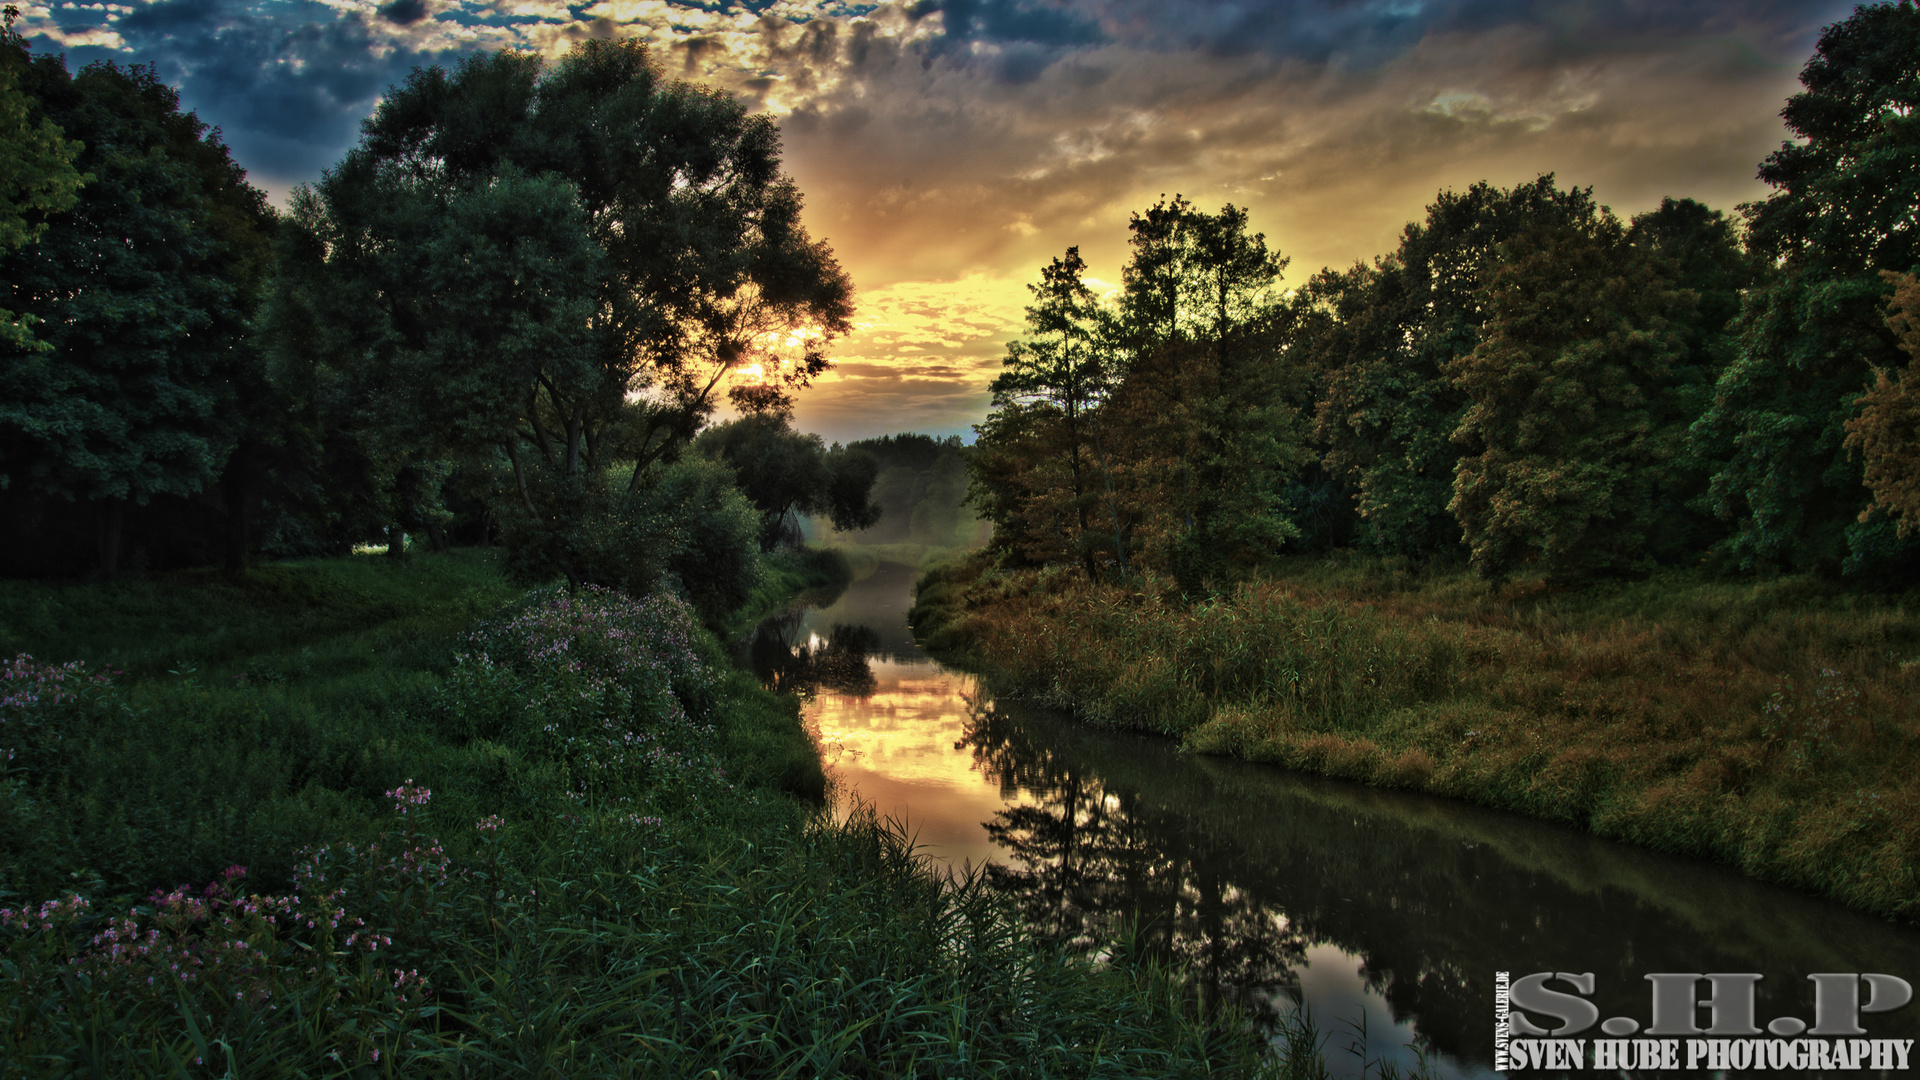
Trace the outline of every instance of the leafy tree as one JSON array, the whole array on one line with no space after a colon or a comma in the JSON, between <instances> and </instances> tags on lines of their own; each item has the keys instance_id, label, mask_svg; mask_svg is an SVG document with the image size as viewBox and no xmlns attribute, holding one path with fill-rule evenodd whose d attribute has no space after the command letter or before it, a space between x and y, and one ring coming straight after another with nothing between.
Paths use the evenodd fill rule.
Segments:
<instances>
[{"instance_id":1,"label":"leafy tree","mask_svg":"<svg viewBox=\"0 0 1920 1080\"><path fill-rule=\"evenodd\" d=\"M745 409L778 411L826 365L822 346L847 328L851 287L824 244L813 242L799 222L800 196L779 168L777 128L726 95L664 80L642 45L598 40L582 43L551 69L533 55L506 52L473 57L454 70L419 69L368 119L362 143L317 185L296 217L313 238L308 278L326 284L288 302L349 304L364 310L363 325L315 347L308 367L326 366L364 408L371 459L395 461L444 453L501 455L511 478L499 510L525 518L509 535L525 539L541 529L604 531L577 515L612 511L616 462L632 497L693 437L724 391ZM549 568L577 580L584 571L564 554L593 547L584 536L536 545L559 560ZM286 325L320 322L295 312Z\"/></svg>"},{"instance_id":2,"label":"leafy tree","mask_svg":"<svg viewBox=\"0 0 1920 1080\"><path fill-rule=\"evenodd\" d=\"M1920 529L1920 393L1915 390L1912 361L1920 358L1920 278L1913 274L1887 275L1896 285L1886 322L1910 361L1905 371L1876 370L1874 386L1858 401L1863 407L1860 415L1847 422L1846 448L1862 457L1865 482L1873 497L1873 505L1859 514L1861 522L1869 521L1875 509L1890 513L1896 520L1897 537L1904 539Z\"/></svg>"},{"instance_id":3,"label":"leafy tree","mask_svg":"<svg viewBox=\"0 0 1920 1080\"><path fill-rule=\"evenodd\" d=\"M541 385L562 394L589 395L601 382L586 333L605 256L588 235L573 188L559 177L530 177L511 168L495 179L463 188L418 182L404 175L327 177L320 190L296 191L282 248L280 277L265 322L279 380L309 404L308 425L327 446L329 484L372 513L362 527L399 533L435 524L442 516L435 479L447 475L450 457L483 458L501 453L512 467L507 490L527 517L544 517L535 497L572 498L521 465L522 441L513 437L513 423ZM549 434L550 415L537 412L525 431L565 488L583 483L591 459L573 427L570 445Z\"/></svg>"},{"instance_id":4,"label":"leafy tree","mask_svg":"<svg viewBox=\"0 0 1920 1080\"><path fill-rule=\"evenodd\" d=\"M0 252L36 242L47 227L44 216L70 209L85 178L72 165L83 146L66 140L58 126L43 116L36 125L28 120L32 104L19 87L23 67L28 61L24 41L12 26L20 11L10 4L4 8L4 29L0 29ZM24 317L0 308L0 346L23 350L33 345L30 323Z\"/></svg>"},{"instance_id":5,"label":"leafy tree","mask_svg":"<svg viewBox=\"0 0 1920 1080\"><path fill-rule=\"evenodd\" d=\"M1898 372L1906 363L1880 314L1890 288L1880 271L1907 272L1920 265L1920 116L1920 10L1907 0L1860 7L1847 19L1826 29L1800 77L1805 89L1791 98L1781 115L1798 141L1784 144L1761 165L1758 175L1775 189L1767 200L1746 206L1749 246L1775 273L1748 295L1740 316L1740 352L1719 379L1712 408L1700 419L1696 437L1725 461L1711 481L1718 510L1737 524L1727 549L1742 565L1865 566L1869 561L1912 557L1884 515L1859 516L1869 503L1859 462L1848 457L1845 426L1876 369Z\"/></svg>"},{"instance_id":6,"label":"leafy tree","mask_svg":"<svg viewBox=\"0 0 1920 1080\"><path fill-rule=\"evenodd\" d=\"M1102 311L1083 280L1087 267L1074 246L1043 269L1040 282L1028 286L1036 301L1025 310L1030 336L1009 344L1003 373L990 384L996 411L1019 405L1014 414L1022 422L1020 482L1006 478L1020 505L1017 511L1001 496L985 495L1008 543L1019 543L1035 559L1057 554L1079 561L1090 580L1098 577L1098 550L1110 548L1119 574L1127 574L1128 518L1118 504L1101 429L1101 406L1112 390L1118 360L1102 333ZM976 466L989 481L1006 470L997 456L1005 451L989 436ZM1010 529L1016 516L1041 528L1039 532ZM1042 479L1047 473L1060 473L1057 483Z\"/></svg>"},{"instance_id":7,"label":"leafy tree","mask_svg":"<svg viewBox=\"0 0 1920 1080\"><path fill-rule=\"evenodd\" d=\"M1133 256L1123 271L1123 288L1113 337L1125 372L1108 405L1107 431L1128 432L1129 444L1114 449L1116 483L1144 493L1146 529L1157 554L1189 591L1205 591L1211 582L1271 555L1299 531L1286 516L1283 491L1307 459L1297 406L1305 398L1300 370L1282 350L1284 311L1273 290L1287 261L1267 248L1263 235L1249 233L1246 210L1229 205L1208 215L1178 196L1131 218Z\"/></svg>"},{"instance_id":8,"label":"leafy tree","mask_svg":"<svg viewBox=\"0 0 1920 1080\"><path fill-rule=\"evenodd\" d=\"M177 93L147 68L96 64L71 77L59 57L40 57L18 69L21 89L34 104L27 121L40 132L48 122L85 145L73 164L92 178L67 210L51 215L39 243L0 256L0 275L12 286L12 304L36 324L45 348L12 340L0 346L0 484L18 485L35 498L90 504L97 509L99 564L109 575L118 569L124 509L159 497L197 495L220 475L241 432L240 397L256 357L247 345L248 325L270 266L271 213L219 138L192 114L179 112Z\"/></svg>"},{"instance_id":9,"label":"leafy tree","mask_svg":"<svg viewBox=\"0 0 1920 1080\"><path fill-rule=\"evenodd\" d=\"M1674 359L1668 377L1658 383L1648 404L1657 424L1692 424L1711 407L1716 382L1738 352L1738 341L1731 328L1740 308L1741 294L1754 282L1754 269L1730 218L1694 200L1666 198L1657 209L1633 217L1626 240L1667 264L1674 285L1691 293L1695 302L1687 308L1666 313L1681 336L1683 352ZM1650 539L1649 554L1663 564L1697 560L1727 536L1728 526L1714 511L1710 490L1711 475L1720 463L1699 439L1688 437L1668 461L1652 494L1661 525Z\"/></svg>"},{"instance_id":10,"label":"leafy tree","mask_svg":"<svg viewBox=\"0 0 1920 1080\"><path fill-rule=\"evenodd\" d=\"M1502 244L1533 226L1589 219L1596 208L1589 189L1559 190L1549 173L1507 192L1479 182L1464 192L1440 192L1423 222L1408 223L1396 252L1371 265L1316 278L1295 302L1321 311L1316 331L1302 340L1295 362L1320 376L1314 432L1330 474L1353 489L1362 545L1377 552L1427 556L1453 549L1461 534L1449 507L1460 449L1451 439L1470 405L1468 397L1448 373L1450 364L1475 350L1486 315L1478 294Z\"/></svg>"},{"instance_id":11,"label":"leafy tree","mask_svg":"<svg viewBox=\"0 0 1920 1080\"><path fill-rule=\"evenodd\" d=\"M729 465L741 491L761 513L760 550L773 551L780 543L798 544L801 535L797 519L799 513L827 517L838 530L869 528L881 518L881 507L869 498L879 466L869 454L835 445L830 451L819 436L793 430L786 415L761 412L710 428L694 442L697 449Z\"/></svg>"},{"instance_id":12,"label":"leafy tree","mask_svg":"<svg viewBox=\"0 0 1920 1080\"><path fill-rule=\"evenodd\" d=\"M1658 488L1681 449L1689 416L1663 416L1664 391L1676 362L1685 359L1684 337L1673 321L1697 302L1672 282L1671 265L1629 242L1621 223L1604 210L1576 223L1539 223L1505 244L1481 291L1487 318L1475 349L1446 370L1471 403L1453 437L1462 448L1450 502L1478 572L1496 581L1529 564L1557 580L1636 569L1646 560L1649 537L1659 521Z\"/></svg>"}]
</instances>

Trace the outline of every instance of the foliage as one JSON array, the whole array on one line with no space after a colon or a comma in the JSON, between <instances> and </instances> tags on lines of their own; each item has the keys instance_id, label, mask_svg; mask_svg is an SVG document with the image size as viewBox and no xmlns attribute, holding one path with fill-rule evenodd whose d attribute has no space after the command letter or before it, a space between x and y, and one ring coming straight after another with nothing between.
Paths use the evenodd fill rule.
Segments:
<instances>
[{"instance_id":1,"label":"foliage","mask_svg":"<svg viewBox=\"0 0 1920 1080\"><path fill-rule=\"evenodd\" d=\"M1863 406L1860 416L1847 421L1847 449L1861 454L1865 482L1873 497L1873 506L1859 514L1864 523L1876 507L1896 516L1898 536L1903 539L1920 527L1920 399L1916 399L1911 364L1905 371L1892 373L1876 368L1874 385L1857 403ZM1911 274L1889 275L1895 286L1886 323L1897 335L1900 349L1911 358L1920 357L1920 279Z\"/></svg>"},{"instance_id":2,"label":"foliage","mask_svg":"<svg viewBox=\"0 0 1920 1080\"><path fill-rule=\"evenodd\" d=\"M1920 262L1911 213L1920 198L1920 118L1920 12L1910 3L1859 6L1850 17L1825 29L1782 116L1798 141L1784 144L1762 164L1759 176L1775 188L1767 200L1746 206L1749 248L1778 269L1747 296L1740 318L1739 356L1721 375L1711 408L1698 420L1698 436L1722 458L1711 488L1720 512L1738 524L1727 551L1744 566L1842 567L1888 569L1913 556L1909 545L1889 544L1887 558L1868 557L1892 528L1884 516L1858 518L1870 498L1861 484L1861 463L1848 460L1844 430L1875 370L1899 371L1905 363L1880 314L1889 289L1880 271L1909 272Z\"/></svg>"},{"instance_id":3,"label":"foliage","mask_svg":"<svg viewBox=\"0 0 1920 1080\"><path fill-rule=\"evenodd\" d=\"M1298 363L1319 374L1314 434L1332 478L1350 487L1361 524L1358 539L1369 551L1427 556L1450 549L1460 538L1459 524L1448 511L1461 448L1451 440L1470 404L1466 391L1452 380L1450 366L1477 348L1486 314L1479 301L1488 272L1499 262L1501 246L1528 229L1591 220L1596 208L1589 189L1560 190L1551 173L1506 191L1478 182L1464 192L1441 191L1424 221L1407 224L1395 253L1342 273L1322 271L1295 298L1301 348Z\"/></svg>"},{"instance_id":4,"label":"foliage","mask_svg":"<svg viewBox=\"0 0 1920 1080\"><path fill-rule=\"evenodd\" d=\"M44 117L36 124L29 122L30 101L19 87L20 69L27 62L24 44L12 26L19 10L8 4L5 10L5 27L0 32L0 252L37 242L47 227L45 220L33 221L28 215L45 216L70 209L85 178L72 165L83 146L67 140L58 126ZM30 320L0 308L0 345L22 351L34 346Z\"/></svg>"},{"instance_id":5,"label":"foliage","mask_svg":"<svg viewBox=\"0 0 1920 1080\"><path fill-rule=\"evenodd\" d=\"M1667 414L1664 390L1684 346L1672 323L1696 301L1680 292L1650 251L1631 244L1618 221L1604 211L1564 225L1530 228L1503 246L1499 263L1488 273L1481 297L1486 316L1477 347L1445 369L1470 403L1453 436L1462 448L1451 505L1478 573L1498 580L1527 565L1556 580L1645 568L1651 535L1663 524L1657 494L1681 448L1689 416Z\"/></svg>"},{"instance_id":6,"label":"foliage","mask_svg":"<svg viewBox=\"0 0 1920 1080\"><path fill-rule=\"evenodd\" d=\"M1118 317L1125 376L1114 392L1112 429L1128 433L1128 443L1115 450L1140 501L1143 554L1172 571L1187 592L1201 595L1276 553L1299 529L1284 514L1284 489L1308 460L1301 415L1301 371L1283 349L1283 310L1275 289L1287 262L1250 229L1246 210L1229 204L1209 215L1177 196L1131 218L1131 258L1124 270Z\"/></svg>"},{"instance_id":7,"label":"foliage","mask_svg":"<svg viewBox=\"0 0 1920 1080\"><path fill-rule=\"evenodd\" d=\"M1187 747L1387 786L1411 788L1559 821L1675 853L1728 862L1753 876L1814 891L1883 916L1913 919L1920 871L1920 794L1914 758L1920 751L1920 629L1910 597L1866 597L1807 575L1756 585L1721 583L1697 572L1664 569L1643 582L1556 593L1531 583L1494 590L1459 570L1412 575L1404 559L1309 557L1275 563L1265 578L1204 604L1184 605L1164 580L1094 585L1064 567L1009 572L980 559L927 575L911 618L925 642L981 665L1004 693L1028 694L1101 722L1175 733Z\"/></svg>"},{"instance_id":8,"label":"foliage","mask_svg":"<svg viewBox=\"0 0 1920 1080\"><path fill-rule=\"evenodd\" d=\"M31 123L49 122L85 145L74 164L92 178L67 210L50 216L39 243L0 256L0 267L22 312L35 320L44 348L6 345L0 377L0 482L22 487L40 499L91 503L100 509L101 567L111 574L119 564L119 520L126 504L198 493L218 478L241 432L240 404L254 355L246 344L247 324L268 272L270 212L218 137L192 114L179 112L178 93L145 68L97 64L70 78L59 57L39 57L28 64L6 63L33 104Z\"/></svg>"},{"instance_id":9,"label":"foliage","mask_svg":"<svg viewBox=\"0 0 1920 1080\"><path fill-rule=\"evenodd\" d=\"M761 513L761 549L768 552L781 545L796 546L802 541L797 515L804 514L827 518L837 530L855 530L870 527L880 519L882 508L870 498L879 465L871 455L835 444L830 450L819 436L794 431L787 414L762 412L710 427L695 441L695 449L728 464L740 489Z\"/></svg>"},{"instance_id":10,"label":"foliage","mask_svg":"<svg viewBox=\"0 0 1920 1080\"><path fill-rule=\"evenodd\" d=\"M1276 553L1298 530L1285 514L1285 489L1308 459L1298 409L1302 388L1298 370L1282 349L1282 308L1273 290L1286 261L1268 249L1263 235L1249 233L1247 212L1231 205L1209 215L1178 196L1132 217L1132 254L1117 305L1097 306L1082 279L1085 268L1075 248L1045 267L1027 315L1031 337L1012 344L970 463L974 503L995 526L995 545L1025 560L1073 560L1093 579L1107 566L1124 578L1139 561L1172 569L1184 588L1199 595Z\"/></svg>"},{"instance_id":11,"label":"foliage","mask_svg":"<svg viewBox=\"0 0 1920 1080\"><path fill-rule=\"evenodd\" d=\"M1121 360L1109 340L1112 318L1101 310L1083 279L1087 268L1075 246L1043 268L1040 283L1028 286L1036 302L1025 310L1030 337L1010 343L1002 372L991 384L993 413L981 428L984 443L974 467L985 480L979 503L1002 537L1001 543L1036 561L1062 557L1081 564L1090 579L1099 577L1100 554L1110 547L1116 573L1126 576L1130 514L1121 512L1103 438L1104 404L1119 377Z\"/></svg>"},{"instance_id":12,"label":"foliage","mask_svg":"<svg viewBox=\"0 0 1920 1080\"><path fill-rule=\"evenodd\" d=\"M0 902L0 1057L35 1076L89 1067L116 1074L415 1075L480 1070L657 1075L1251 1075L1261 1068L1259 1048L1232 1017L1196 1018L1153 967L1118 962L1093 970L1037 943L982 880L945 881L870 814L838 824L803 813L773 788L819 793L823 776L793 705L755 687L750 677L720 674L717 647L692 624L685 606L664 596L638 602L601 590L543 593L486 622L460 644L442 631L471 619L473 595L431 581L448 569L470 569L472 557L327 562L251 572L255 588L281 606L282 635L249 650L246 604L195 633L229 651L196 692L273 704L273 720L212 730L176 712L184 697L164 681L90 681L81 671L22 662L44 688L29 708L65 707L97 694L139 708L149 746L168 739L216 764L234 746L267 739L289 716L314 721L343 746L374 749L356 777L321 768L280 783L320 790L336 815L319 836L280 835L253 851L281 868L178 858L195 826L170 811L178 792L141 790L120 811L149 822L147 863L118 862L127 852L86 855L102 876L30 873L35 883ZM165 623L163 583L135 602L97 587L8 586L92 612L89 635ZM75 803L41 803L26 838L44 854ZM228 787L229 804L245 819L271 813L254 787ZM39 791L38 765L5 791ZM317 615L308 636L283 627ZM190 578L173 587L204 602Z\"/></svg>"},{"instance_id":13,"label":"foliage","mask_svg":"<svg viewBox=\"0 0 1920 1080\"><path fill-rule=\"evenodd\" d=\"M812 241L799 221L800 194L779 169L777 128L726 95L668 81L638 42L587 41L550 68L530 54L503 52L471 57L453 71L423 67L383 99L356 150L295 202L301 262L277 296L274 339L282 362L310 383L338 385L336 416L351 417L369 466L387 468L448 455L505 459L505 483L492 497L521 516L512 540L526 560L547 560L548 573L612 584L565 533L581 514L612 514L650 482L652 465L673 458L704 422L729 378L750 370L727 391L747 408L778 411L826 365L822 345L847 329L851 287L824 244Z\"/></svg>"}]
</instances>

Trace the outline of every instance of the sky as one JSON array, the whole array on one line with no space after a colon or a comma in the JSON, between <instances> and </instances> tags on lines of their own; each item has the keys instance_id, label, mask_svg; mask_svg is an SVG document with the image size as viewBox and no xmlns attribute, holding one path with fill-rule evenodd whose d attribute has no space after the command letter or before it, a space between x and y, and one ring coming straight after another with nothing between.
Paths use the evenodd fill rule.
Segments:
<instances>
[{"instance_id":1,"label":"sky","mask_svg":"<svg viewBox=\"0 0 1920 1080\"><path fill-rule=\"evenodd\" d=\"M1755 169L1788 135L1778 116L1824 26L1847 17L1854 4L1787 0L934 0L878 4L794 1L698 4L669 0L186 0L14 3L34 50L65 53L72 70L97 60L152 64L202 120L217 127L253 182L278 198L341 159L383 93L416 66L451 63L474 51L514 47L557 57L584 37L639 38L674 76L729 90L780 119L786 168L805 195L810 233L829 242L857 287L856 329L831 349L837 367L799 399L797 425L836 441L907 430L970 436L1042 265L1078 245L1098 291L1118 287L1130 215L1178 193L1208 212L1233 202L1290 262L1283 287L1387 253L1438 192L1484 181L1508 187L1550 172L1626 217L1682 196L1728 211L1768 194Z\"/></svg>"}]
</instances>

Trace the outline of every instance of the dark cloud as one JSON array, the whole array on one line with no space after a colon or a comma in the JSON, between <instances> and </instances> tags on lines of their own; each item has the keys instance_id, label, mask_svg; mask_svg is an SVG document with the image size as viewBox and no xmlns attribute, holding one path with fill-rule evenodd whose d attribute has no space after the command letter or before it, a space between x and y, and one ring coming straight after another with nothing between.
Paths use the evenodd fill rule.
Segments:
<instances>
[{"instance_id":1,"label":"dark cloud","mask_svg":"<svg viewBox=\"0 0 1920 1080\"><path fill-rule=\"evenodd\" d=\"M380 16L397 25L410 25L426 18L429 12L424 0L391 0L391 2L381 6L378 10Z\"/></svg>"},{"instance_id":2,"label":"dark cloud","mask_svg":"<svg viewBox=\"0 0 1920 1080\"><path fill-rule=\"evenodd\" d=\"M1794 0L1464 0L1301 0L1297 2L1246 0L1098 0L1073 7L1102 28L1107 39L1161 51L1198 51L1217 56L1262 55L1278 59L1329 62L1365 69L1387 63L1434 35L1481 33L1503 27L1537 27L1551 32L1560 51L1573 53L1662 40L1672 43L1703 35L1740 34L1764 49L1806 39L1822 23L1845 17L1852 5Z\"/></svg>"},{"instance_id":3,"label":"dark cloud","mask_svg":"<svg viewBox=\"0 0 1920 1080\"><path fill-rule=\"evenodd\" d=\"M259 181L279 185L311 179L338 159L356 138L358 125L381 93L415 67L444 57L394 46L391 38L376 34L364 17L310 2L256 6L222 0L164 0L139 8L113 23L139 61L153 63L164 78L180 86L183 104L220 127L235 157ZM425 0L395 0L380 11L384 18L399 25L426 17Z\"/></svg>"},{"instance_id":4,"label":"dark cloud","mask_svg":"<svg viewBox=\"0 0 1920 1080\"><path fill-rule=\"evenodd\" d=\"M1072 11L1009 0L922 0L909 11L917 19L936 12L942 14L942 48L950 48L957 43L977 40L989 42L1021 42L1044 46L1067 47L1096 44L1105 38L1097 23Z\"/></svg>"},{"instance_id":5,"label":"dark cloud","mask_svg":"<svg viewBox=\"0 0 1920 1080\"><path fill-rule=\"evenodd\" d=\"M911 18L922 19L937 12L941 17L941 33L918 46L926 60L942 59L960 66L980 66L1002 81L1015 84L1029 83L1066 52L1103 43L1107 39L1097 22L1070 10L1004 0L922 0L907 10Z\"/></svg>"}]
</instances>

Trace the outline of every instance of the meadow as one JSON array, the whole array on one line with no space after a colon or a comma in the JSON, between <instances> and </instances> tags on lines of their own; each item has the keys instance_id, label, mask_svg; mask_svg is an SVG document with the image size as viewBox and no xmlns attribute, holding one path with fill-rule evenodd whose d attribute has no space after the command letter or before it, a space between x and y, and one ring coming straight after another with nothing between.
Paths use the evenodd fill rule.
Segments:
<instances>
[{"instance_id":1,"label":"meadow","mask_svg":"<svg viewBox=\"0 0 1920 1080\"><path fill-rule=\"evenodd\" d=\"M676 598L512 588L484 550L395 559L361 557L275 564L237 574L192 573L99 583L0 584L0 759L0 1065L8 1076L1097 1076L1257 1074L1274 1066L1237 1018L1196 1016L1175 977L1117 950L1100 966L1081 965L1038 943L981 880L936 875L892 824L857 814L840 826L818 813L826 781L793 699L772 694L727 664L719 640ZM820 576L821 566L784 568L756 602Z\"/></svg>"},{"instance_id":2,"label":"meadow","mask_svg":"<svg viewBox=\"0 0 1920 1080\"><path fill-rule=\"evenodd\" d=\"M1163 732L1194 752L1225 754L1390 787L1433 793L1553 820L1669 852L1728 863L1755 877L1802 888L1895 920L1920 918L1920 617L1910 596L1866 592L1808 576L1723 581L1693 571L1663 570L1643 580L1557 589L1536 582L1493 587L1464 570L1421 570L1393 560L1343 554L1283 560L1214 599L1188 604L1171 582L1144 573L1123 584L1090 584L1075 568L1001 569L984 556L934 569L921 581L912 620L929 647L989 673L997 687L1070 710L1093 722Z\"/></svg>"}]
</instances>

